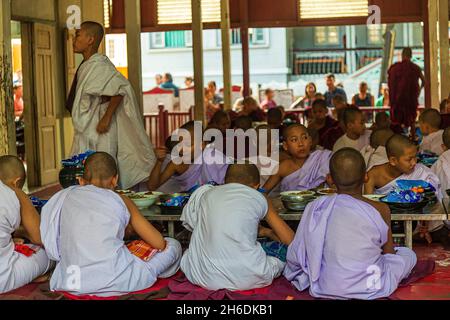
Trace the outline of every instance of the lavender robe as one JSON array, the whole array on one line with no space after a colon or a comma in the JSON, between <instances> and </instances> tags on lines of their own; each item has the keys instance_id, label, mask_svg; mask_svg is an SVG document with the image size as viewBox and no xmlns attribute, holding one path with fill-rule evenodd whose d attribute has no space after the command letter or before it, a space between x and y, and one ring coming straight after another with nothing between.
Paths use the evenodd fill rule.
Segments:
<instances>
[{"instance_id":1,"label":"lavender robe","mask_svg":"<svg viewBox=\"0 0 450 320\"><path fill-rule=\"evenodd\" d=\"M283 179L281 183L281 192L290 191L302 191L312 189L318 187L326 181L326 177L329 172L329 164L332 154L332 152L328 150L319 150L312 153L301 168Z\"/></svg>"},{"instance_id":2,"label":"lavender robe","mask_svg":"<svg viewBox=\"0 0 450 320\"><path fill-rule=\"evenodd\" d=\"M376 299L390 296L396 290L399 283L410 274L417 260L415 253L408 248L396 248L397 254L382 254L382 247L387 241L388 227L377 210L369 204L347 195L335 195L320 198L307 206L294 240L288 248L287 263L284 275L298 290L302 291L309 287L310 295L319 298L346 299Z\"/></svg>"}]
</instances>

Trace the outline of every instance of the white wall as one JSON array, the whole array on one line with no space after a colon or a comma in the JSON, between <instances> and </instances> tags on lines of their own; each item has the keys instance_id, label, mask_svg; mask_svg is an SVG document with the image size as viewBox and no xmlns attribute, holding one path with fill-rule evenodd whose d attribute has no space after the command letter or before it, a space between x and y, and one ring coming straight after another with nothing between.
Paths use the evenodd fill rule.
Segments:
<instances>
[{"instance_id":1,"label":"white wall","mask_svg":"<svg viewBox=\"0 0 450 320\"><path fill-rule=\"evenodd\" d=\"M266 45L250 46L250 66L251 82L256 83L265 83L273 81L286 83L289 72L287 57L286 29L281 28L273 28L266 31L268 40ZM173 75L175 83L183 88L184 85L184 77L193 75L193 69L192 48L162 49L150 49L150 33L142 33L142 39L143 89L147 90L155 86L154 75L160 73L169 72ZM216 81L219 87L222 87L222 66L221 49L218 44L218 38L220 35L220 30L204 30L204 66L205 82L212 80ZM241 45L232 47L231 52L232 76L233 84L238 85L242 83L242 60Z\"/></svg>"}]
</instances>

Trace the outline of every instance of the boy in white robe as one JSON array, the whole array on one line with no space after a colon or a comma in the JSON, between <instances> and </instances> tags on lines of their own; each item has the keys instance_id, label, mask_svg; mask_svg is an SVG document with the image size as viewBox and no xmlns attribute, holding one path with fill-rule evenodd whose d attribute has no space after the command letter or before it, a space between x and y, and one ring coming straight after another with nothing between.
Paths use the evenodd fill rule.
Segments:
<instances>
[{"instance_id":1,"label":"boy in white robe","mask_svg":"<svg viewBox=\"0 0 450 320\"><path fill-rule=\"evenodd\" d=\"M178 271L181 254L181 247L177 240L163 237L142 215L131 200L114 192L118 179L116 163L112 157L106 153L95 153L86 160L84 177L80 180L80 185L62 191L52 197L42 211L41 230L46 251L51 259L58 262L50 282L50 290L68 292L75 295L93 295L103 297L123 295L151 287L158 278L170 277ZM124 237L135 233L152 248L159 250L148 262L132 254L125 245Z\"/></svg>"},{"instance_id":2,"label":"boy in white robe","mask_svg":"<svg viewBox=\"0 0 450 320\"><path fill-rule=\"evenodd\" d=\"M375 166L381 165L387 163L388 159L386 151L386 144L390 137L394 135L393 131L389 129L378 129L373 131L370 138L370 144L361 150L361 153L365 161L368 171Z\"/></svg>"},{"instance_id":3,"label":"boy in white robe","mask_svg":"<svg viewBox=\"0 0 450 320\"><path fill-rule=\"evenodd\" d=\"M437 162L431 167L431 171L436 174L439 179L441 186L441 192L445 206L448 208L450 199L446 191L450 189L450 127L444 130L443 137L443 143L442 148L444 152L440 156ZM447 227L450 226L447 220L446 223Z\"/></svg>"},{"instance_id":4,"label":"boy in white robe","mask_svg":"<svg viewBox=\"0 0 450 320\"><path fill-rule=\"evenodd\" d=\"M355 107L345 109L343 116L343 121L345 126L346 134L339 138L336 142L333 148L333 153L343 148L349 147L359 151L366 147L369 143L371 131L366 129L366 124L364 115L361 110Z\"/></svg>"},{"instance_id":5,"label":"boy in white robe","mask_svg":"<svg viewBox=\"0 0 450 320\"><path fill-rule=\"evenodd\" d=\"M263 194L255 190L259 187L260 177L257 167L252 164L236 164L228 167L224 186L204 186L195 191L183 211L181 219L185 228L193 232L189 248L184 254L181 263L181 268L190 282L210 290L216 290L225 289L234 291L255 289L270 285L275 278L281 275L285 263L275 257L267 255L257 240L258 234L261 236L268 235L273 239L287 245L292 241L294 233L274 210L270 201L266 200ZM273 230L267 234L267 229L262 229L258 232L258 226L264 218Z\"/></svg>"},{"instance_id":6,"label":"boy in white robe","mask_svg":"<svg viewBox=\"0 0 450 320\"><path fill-rule=\"evenodd\" d=\"M51 263L44 249L40 249L36 253L29 257L15 251L15 244L13 240L13 234L22 226L25 232L24 236L36 245L42 245L41 237L39 229L40 217L27 196L22 190L25 180L25 169L21 161L17 158L13 156L4 156L0 158L0 293L5 293L16 289L28 284L37 278L46 273L51 266Z\"/></svg>"},{"instance_id":7,"label":"boy in white robe","mask_svg":"<svg viewBox=\"0 0 450 320\"><path fill-rule=\"evenodd\" d=\"M307 206L294 240L288 248L286 268L283 275L301 292L309 287L310 294L314 297L336 299L356 299L371 300L390 296L397 288L400 282L409 275L417 260L415 253L410 248L394 248L390 225L391 219L388 205L368 200L362 196L362 186L367 176L364 161L360 153L351 148L345 148L334 154L331 160L328 185L336 185L338 193L332 196L321 197Z\"/></svg>"},{"instance_id":8,"label":"boy in white robe","mask_svg":"<svg viewBox=\"0 0 450 320\"><path fill-rule=\"evenodd\" d=\"M369 179L365 184L365 194L382 194L386 195L395 189L397 180L422 180L427 182L433 186L436 190L436 194L438 201L442 201L442 196L439 179L429 168L417 162L417 147L405 137L401 135L394 135L388 141L386 147L389 162L383 165L377 166L371 169L368 173ZM423 222L418 225L418 230L420 230L421 237L425 237L430 244L433 238L441 238L441 233L443 232L444 224L442 221L430 221L429 223Z\"/></svg>"},{"instance_id":9,"label":"boy in white robe","mask_svg":"<svg viewBox=\"0 0 450 320\"><path fill-rule=\"evenodd\" d=\"M71 111L74 128L74 137L71 154L75 155L90 150L107 152L117 160L120 176L120 189L130 189L148 180L149 173L155 164L156 160L152 146L144 128L142 115L136 100L132 86L126 78L120 73L106 56L98 54L98 48L103 38L104 32L103 27L95 22L84 22L76 33L74 41L74 52L82 54L84 59L78 70L68 98L67 107Z\"/></svg>"},{"instance_id":10,"label":"boy in white robe","mask_svg":"<svg viewBox=\"0 0 450 320\"><path fill-rule=\"evenodd\" d=\"M443 142L442 138L443 130L440 130L441 122L441 116L438 110L432 109L427 109L420 115L419 119L419 123L421 131L423 135L423 139L418 150L422 151L430 151L440 156L443 152L442 147Z\"/></svg>"}]
</instances>

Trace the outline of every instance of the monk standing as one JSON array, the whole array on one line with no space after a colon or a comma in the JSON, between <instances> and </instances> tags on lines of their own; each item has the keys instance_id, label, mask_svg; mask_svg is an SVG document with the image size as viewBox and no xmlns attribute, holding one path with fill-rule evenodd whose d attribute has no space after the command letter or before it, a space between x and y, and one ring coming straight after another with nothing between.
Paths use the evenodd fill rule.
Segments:
<instances>
[{"instance_id":1,"label":"monk standing","mask_svg":"<svg viewBox=\"0 0 450 320\"><path fill-rule=\"evenodd\" d=\"M120 173L120 185L122 189L136 188L148 180L150 172L155 165L156 159L152 146L143 126L142 114L140 110L133 90L129 81L121 75L107 57L97 52L104 36L104 29L99 23L87 21L81 24L81 28L77 30L73 45L74 52L83 55L84 60L78 69L65 107L71 112L74 129L74 136L71 155L79 154L88 150L107 152L117 160Z\"/></svg>"},{"instance_id":2,"label":"monk standing","mask_svg":"<svg viewBox=\"0 0 450 320\"><path fill-rule=\"evenodd\" d=\"M417 116L418 100L421 91L425 85L425 79L420 67L415 64L411 61L412 56L412 52L411 48L405 48L402 53L402 61L391 66L388 72L388 78L390 94L391 110L391 117L394 123L397 123L406 128L411 127L411 135L415 136L415 121ZM419 78L421 80L421 84L419 87Z\"/></svg>"}]
</instances>

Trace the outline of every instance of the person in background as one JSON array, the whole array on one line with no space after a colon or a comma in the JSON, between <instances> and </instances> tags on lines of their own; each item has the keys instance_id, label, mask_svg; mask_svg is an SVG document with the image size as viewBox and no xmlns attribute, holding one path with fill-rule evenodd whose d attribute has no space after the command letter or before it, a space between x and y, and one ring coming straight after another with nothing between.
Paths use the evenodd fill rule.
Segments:
<instances>
[{"instance_id":1,"label":"person in background","mask_svg":"<svg viewBox=\"0 0 450 320\"><path fill-rule=\"evenodd\" d=\"M160 87L159 86L163 83L163 78L161 74L157 74L156 76L155 74L155 78L156 86Z\"/></svg>"},{"instance_id":2,"label":"person in background","mask_svg":"<svg viewBox=\"0 0 450 320\"><path fill-rule=\"evenodd\" d=\"M237 99L234 104L232 110L232 111L237 112L238 112L242 111L244 98L244 92L243 94L244 87L242 87L241 90L241 98ZM251 88L249 88L249 96L251 97L253 94L253 92Z\"/></svg>"},{"instance_id":3,"label":"person in background","mask_svg":"<svg viewBox=\"0 0 450 320\"><path fill-rule=\"evenodd\" d=\"M370 107L375 105L374 98L369 92L368 94L368 84L365 82L361 82L359 88L359 94L357 94L353 97L352 102L353 105L359 107Z\"/></svg>"},{"instance_id":4,"label":"person in background","mask_svg":"<svg viewBox=\"0 0 450 320\"><path fill-rule=\"evenodd\" d=\"M218 94L217 93L217 86L215 81L211 81L208 83L208 87L207 89L209 93L210 99L211 99L210 102L215 105L219 105L219 104L223 103L223 98Z\"/></svg>"},{"instance_id":5,"label":"person in background","mask_svg":"<svg viewBox=\"0 0 450 320\"><path fill-rule=\"evenodd\" d=\"M326 76L326 84L328 88L327 92L325 94L325 99L329 108L335 107L334 106L332 100L337 94L342 95L345 99L347 102L347 97L346 93L343 88L336 86L336 79L334 74L330 74Z\"/></svg>"},{"instance_id":6,"label":"person in background","mask_svg":"<svg viewBox=\"0 0 450 320\"><path fill-rule=\"evenodd\" d=\"M188 88L193 88L194 86L194 81L193 77L186 77L185 80L185 87Z\"/></svg>"},{"instance_id":7,"label":"person in background","mask_svg":"<svg viewBox=\"0 0 450 320\"><path fill-rule=\"evenodd\" d=\"M24 110L23 95L23 88L21 84L16 84L14 87L14 109L15 117L17 118L21 118L23 114Z\"/></svg>"},{"instance_id":8,"label":"person in background","mask_svg":"<svg viewBox=\"0 0 450 320\"><path fill-rule=\"evenodd\" d=\"M375 106L378 107L386 107L390 106L389 91L388 85L385 83L383 84L382 85L381 91L381 95L376 101Z\"/></svg>"},{"instance_id":9,"label":"person in background","mask_svg":"<svg viewBox=\"0 0 450 320\"><path fill-rule=\"evenodd\" d=\"M266 100L262 101L260 107L264 110L269 110L277 107L277 105L275 101L274 102L275 93L272 89L268 88L269 89L266 89L264 93L266 98L264 99Z\"/></svg>"},{"instance_id":10,"label":"person in background","mask_svg":"<svg viewBox=\"0 0 450 320\"><path fill-rule=\"evenodd\" d=\"M165 89L173 90L174 91L174 95L175 97L179 97L179 89L173 82L173 78L171 74L169 73L164 73L162 80L164 82L160 84L160 88Z\"/></svg>"}]
</instances>

